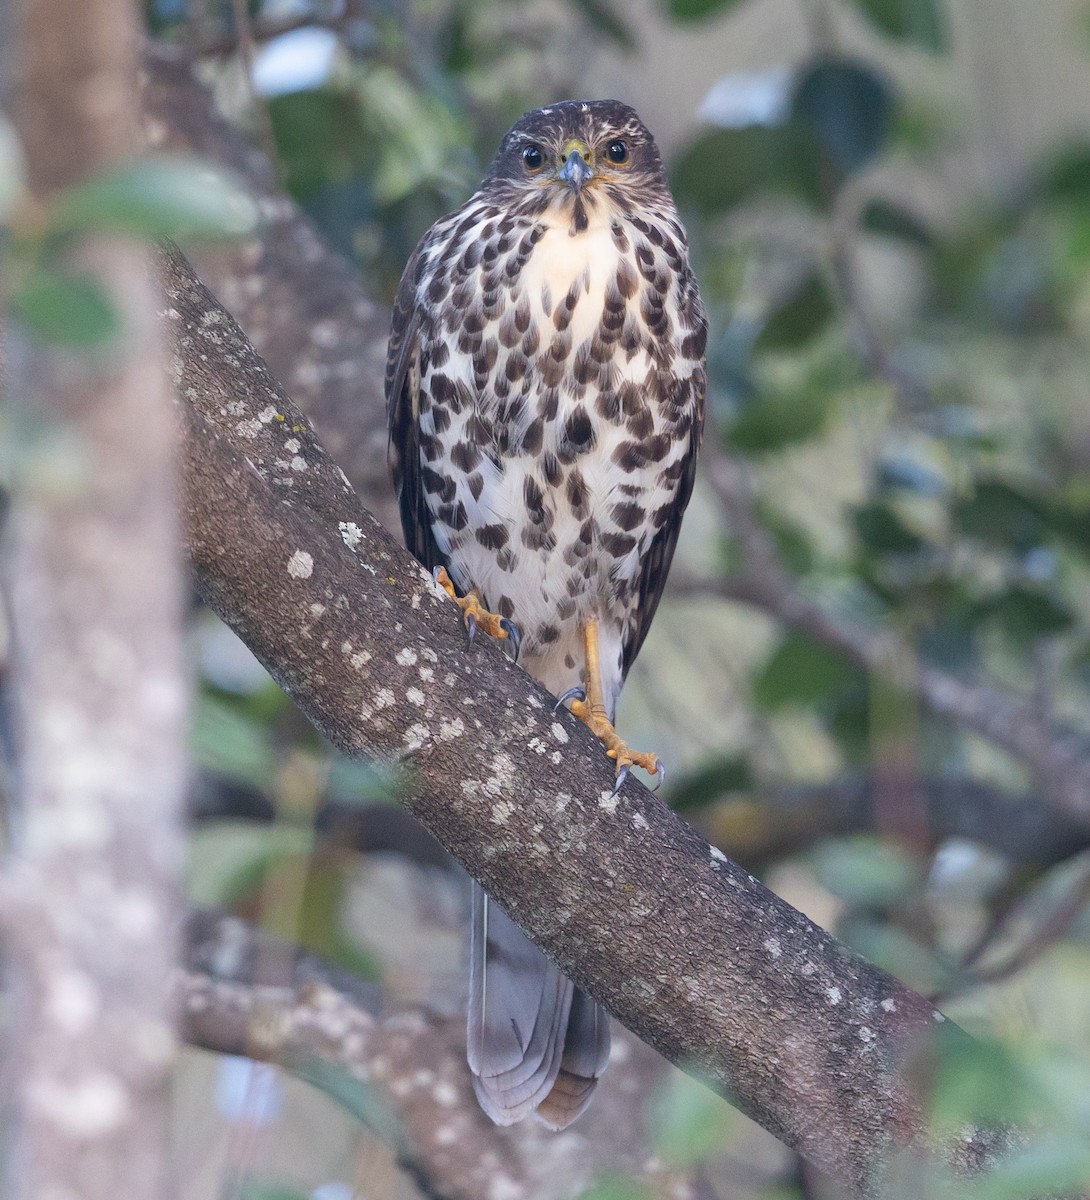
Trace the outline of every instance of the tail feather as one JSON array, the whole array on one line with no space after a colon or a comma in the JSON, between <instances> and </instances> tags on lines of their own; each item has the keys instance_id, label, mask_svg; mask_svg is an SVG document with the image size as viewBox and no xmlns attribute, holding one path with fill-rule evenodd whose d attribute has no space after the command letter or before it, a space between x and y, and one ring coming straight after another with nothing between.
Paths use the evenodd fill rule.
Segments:
<instances>
[{"instance_id":1,"label":"tail feather","mask_svg":"<svg viewBox=\"0 0 1090 1200\"><path fill-rule=\"evenodd\" d=\"M534 1112L550 1127L559 1129L570 1123L585 1107L609 1056L608 1018L602 1009L577 989L482 890L474 883L470 948L471 967L467 1046L475 1090L484 1111L498 1124L509 1125Z\"/></svg>"}]
</instances>

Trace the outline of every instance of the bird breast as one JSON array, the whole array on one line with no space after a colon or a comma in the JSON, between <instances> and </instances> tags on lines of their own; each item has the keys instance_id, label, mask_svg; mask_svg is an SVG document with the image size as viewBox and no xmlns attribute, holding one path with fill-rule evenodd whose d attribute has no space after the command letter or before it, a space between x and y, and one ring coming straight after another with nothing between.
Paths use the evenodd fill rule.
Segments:
<instances>
[{"instance_id":1,"label":"bird breast","mask_svg":"<svg viewBox=\"0 0 1090 1200\"><path fill-rule=\"evenodd\" d=\"M490 605L521 624L527 659L550 652L573 659L578 620L594 614L617 632L607 637L620 655L621 631L636 597L640 560L673 500L695 406L691 377L698 366L676 350L681 337L677 263L668 262L670 252L685 266L678 225L656 238L625 224L600 203L578 233L559 212L501 233L487 218L437 255L437 272L464 262L465 274L449 281L456 311L421 344L421 438L442 465L447 490L433 495L434 533L459 587L478 587ZM488 253L499 242L507 253Z\"/></svg>"}]
</instances>

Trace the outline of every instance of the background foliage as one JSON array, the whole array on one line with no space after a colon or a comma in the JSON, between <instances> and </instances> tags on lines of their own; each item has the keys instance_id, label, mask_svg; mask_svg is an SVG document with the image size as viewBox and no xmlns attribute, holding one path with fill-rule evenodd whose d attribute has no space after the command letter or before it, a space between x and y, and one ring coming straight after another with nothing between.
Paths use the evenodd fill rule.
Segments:
<instances>
[{"instance_id":1,"label":"background foliage","mask_svg":"<svg viewBox=\"0 0 1090 1200\"><path fill-rule=\"evenodd\" d=\"M760 516L800 592L862 631L895 634L909 650L905 667L1001 684L1031 698L1038 711L1085 739L1090 708L1090 355L1090 129L1040 145L986 188L949 188L949 161L965 147L958 113L929 82L932 68L953 54L951 13L941 0L814 0L796 8L802 54L764 74L729 74L666 152L712 324L709 456L741 461L759 484ZM741 553L715 494L702 483L676 569L675 587L634 679L622 721L673 751L673 801L720 845L863 953L933 997L979 1038L972 1054L939 1054L925 1075L937 1127L954 1130L979 1119L1025 1122L1035 1132L1017 1162L968 1186L929 1176L907 1161L895 1195L1013 1199L1090 1190L1090 861L1078 830L1042 847L1035 834L1056 816L1048 782L953 720L931 716L909 683L876 676L813 630L786 627L728 604ZM591 46L634 64L645 41L748 19L756 5L730 0L663 0L653 15L604 1L384 0L371 4L150 0L149 31L194 49L231 114L274 154L284 186L388 299L420 233L469 193L510 121L545 100L593 91ZM336 760L222 628L198 617L201 695L192 740L199 776L193 896L237 909L397 991L451 985L419 982L366 913L394 896L422 905L411 884L384 882L385 860L348 853L337 832L363 813L384 849L399 845L381 814L397 783ZM92 345L111 337L111 309L90 280L58 277L49 248L77 227L122 228L148 233L231 233L253 217L229 184L166 163L98 182L16 246L13 311L43 338ZM656 1104L663 1161L706 1164L716 1194L780 1197L836 1194L699 1087L679 1076ZM277 1170L234 1145L239 1195L287 1198L311 1190L321 1175ZM277 1123L276 1109L234 1104L221 1090L220 1109L240 1125ZM606 1179L587 1198L634 1197L627 1180ZM966 812L984 796L989 819L970 837ZM999 836L1006 823L1029 831L1023 842Z\"/></svg>"}]
</instances>

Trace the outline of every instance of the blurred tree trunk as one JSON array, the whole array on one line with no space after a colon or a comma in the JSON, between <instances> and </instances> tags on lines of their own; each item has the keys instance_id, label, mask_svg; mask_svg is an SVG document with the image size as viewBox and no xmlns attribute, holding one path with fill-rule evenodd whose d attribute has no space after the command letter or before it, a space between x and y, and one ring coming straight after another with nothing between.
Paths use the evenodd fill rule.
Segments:
<instances>
[{"instance_id":1,"label":"blurred tree trunk","mask_svg":"<svg viewBox=\"0 0 1090 1200\"><path fill-rule=\"evenodd\" d=\"M148 1200L170 1193L165 1171L167 1082L176 1044L169 993L180 906L183 682L180 639L181 579L176 550L170 410L155 328L157 295L147 249L123 239L97 235L42 252L31 270L87 271L109 298L120 332L89 347L47 343L15 326L10 330L10 403L19 438L11 449L14 479L5 568L13 636L13 684L17 750L13 852L0 879L0 911L12 960L13 1005L8 1024L8 1086L14 1111L9 1158L14 1193L24 1196ZM27 159L31 200L23 228L33 232L57 193L129 155L136 146L136 59L139 13L131 0L18 0L14 7L12 107Z\"/></svg>"}]
</instances>

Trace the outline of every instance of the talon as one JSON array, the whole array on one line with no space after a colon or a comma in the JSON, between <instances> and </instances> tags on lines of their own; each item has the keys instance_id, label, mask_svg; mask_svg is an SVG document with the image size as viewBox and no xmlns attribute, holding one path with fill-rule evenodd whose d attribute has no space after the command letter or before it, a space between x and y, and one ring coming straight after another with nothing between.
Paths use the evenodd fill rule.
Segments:
<instances>
[{"instance_id":1,"label":"talon","mask_svg":"<svg viewBox=\"0 0 1090 1200\"><path fill-rule=\"evenodd\" d=\"M586 693L583 688L577 686L568 689L558 698L553 710L554 713L560 709L564 704L570 700L586 701Z\"/></svg>"},{"instance_id":2,"label":"talon","mask_svg":"<svg viewBox=\"0 0 1090 1200\"><path fill-rule=\"evenodd\" d=\"M521 632L518 625L513 621L507 618L501 618L499 623L500 627L507 635L511 642L513 650L511 657L512 661L517 662L519 657L521 642Z\"/></svg>"},{"instance_id":3,"label":"talon","mask_svg":"<svg viewBox=\"0 0 1090 1200\"><path fill-rule=\"evenodd\" d=\"M652 790L657 792L666 779L666 769L664 763L661 758L657 759L655 771L656 782Z\"/></svg>"},{"instance_id":4,"label":"talon","mask_svg":"<svg viewBox=\"0 0 1090 1200\"><path fill-rule=\"evenodd\" d=\"M475 638L477 627L477 621L475 616L472 612L468 612L465 617L465 624L467 631L467 650L471 649Z\"/></svg>"},{"instance_id":5,"label":"talon","mask_svg":"<svg viewBox=\"0 0 1090 1200\"><path fill-rule=\"evenodd\" d=\"M612 791L612 795L617 795L624 783L629 773L629 764L623 764L617 772L615 783Z\"/></svg>"}]
</instances>

